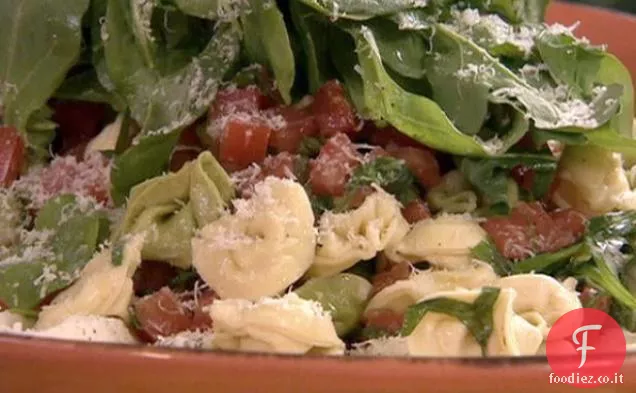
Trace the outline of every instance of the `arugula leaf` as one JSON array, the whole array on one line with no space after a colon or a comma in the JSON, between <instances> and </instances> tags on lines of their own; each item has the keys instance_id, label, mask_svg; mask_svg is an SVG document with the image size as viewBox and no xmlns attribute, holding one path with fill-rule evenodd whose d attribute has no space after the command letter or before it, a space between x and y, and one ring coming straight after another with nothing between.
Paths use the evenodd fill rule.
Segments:
<instances>
[{"instance_id":1,"label":"arugula leaf","mask_svg":"<svg viewBox=\"0 0 636 393\"><path fill-rule=\"evenodd\" d=\"M365 186L377 185L396 197L403 204L407 204L418 197L419 193L414 176L406 166L404 161L391 157L379 157L356 168L351 177L347 186L347 192L345 200L351 197L356 191Z\"/></svg>"},{"instance_id":2,"label":"arugula leaf","mask_svg":"<svg viewBox=\"0 0 636 393\"><path fill-rule=\"evenodd\" d=\"M540 199L548 192L556 173L557 161L553 156L531 155L515 155L511 154L503 157L482 159L463 158L459 166L460 170L475 189L479 191L488 202L498 211L505 213L509 210L510 189L511 171L518 166L522 166L534 172L534 179L531 191L531 198Z\"/></svg>"},{"instance_id":3,"label":"arugula leaf","mask_svg":"<svg viewBox=\"0 0 636 393\"><path fill-rule=\"evenodd\" d=\"M17 127L20 131L26 131L29 118L34 112L43 107L49 98L62 82L67 72L79 58L81 38L81 20L89 5L89 0L44 0L40 1L4 0L0 2L0 46L4 54L0 57L0 100L4 108L4 123Z\"/></svg>"},{"instance_id":4,"label":"arugula leaf","mask_svg":"<svg viewBox=\"0 0 636 393\"><path fill-rule=\"evenodd\" d=\"M146 180L160 175L168 166L172 152L178 141L181 133L177 131L169 134L165 134L153 135L142 138L137 144L132 146L122 154L115 158L111 174L111 196L114 202L118 205L123 204L131 189L136 185Z\"/></svg>"},{"instance_id":5,"label":"arugula leaf","mask_svg":"<svg viewBox=\"0 0 636 393\"><path fill-rule=\"evenodd\" d=\"M400 334L402 336L409 336L428 312L432 312L443 313L456 318L463 323L482 348L482 355L487 356L486 350L489 339L494 328L493 313L493 309L501 290L497 288L486 287L481 290L481 293L473 303L469 303L453 299L445 298L435 298L424 301L410 307L405 314L404 321Z\"/></svg>"},{"instance_id":6,"label":"arugula leaf","mask_svg":"<svg viewBox=\"0 0 636 393\"><path fill-rule=\"evenodd\" d=\"M36 219L36 231L47 230L50 235L43 241L35 245L27 243L20 244L0 260L0 297L9 307L29 310L37 307L46 296L70 285L77 277L80 271L91 258L99 245L107 238L110 223L104 214L98 211L87 214L78 206L77 197L70 195L64 195L47 202ZM34 247L46 250L38 257L34 257Z\"/></svg>"},{"instance_id":7,"label":"arugula leaf","mask_svg":"<svg viewBox=\"0 0 636 393\"><path fill-rule=\"evenodd\" d=\"M243 43L251 60L256 63L267 65L271 68L274 74L278 88L286 104L291 104L291 91L294 83L296 66L289 36L283 16L274 1L251 0L251 12L244 14L241 18L244 37Z\"/></svg>"},{"instance_id":8,"label":"arugula leaf","mask_svg":"<svg viewBox=\"0 0 636 393\"><path fill-rule=\"evenodd\" d=\"M359 63L364 83L365 108L361 112L368 113L373 120L380 121L385 120L405 134L422 143L438 150L460 155L479 156L487 156L485 149L478 141L462 133L456 128L437 104L428 98L416 95L406 91L393 81L384 68L373 33L367 28L363 27L358 30L350 30L356 42Z\"/></svg>"},{"instance_id":9,"label":"arugula leaf","mask_svg":"<svg viewBox=\"0 0 636 393\"><path fill-rule=\"evenodd\" d=\"M487 263L491 265L496 273L501 276L508 276L516 266L513 266L512 262L508 260L502 255L499 252L494 244L489 241L484 241L471 249L471 256L476 259Z\"/></svg>"},{"instance_id":10,"label":"arugula leaf","mask_svg":"<svg viewBox=\"0 0 636 393\"><path fill-rule=\"evenodd\" d=\"M135 43L134 22L130 3L126 0L109 0L106 16L106 32L107 38L104 42L104 52L108 74L118 93L124 97L130 108L132 117L138 122L145 134L154 133L167 133L188 125L194 121L206 110L215 96L220 83L231 69L239 55L239 34L233 26L225 24L220 25L204 50L187 65L178 71L166 76L161 75L158 71L146 65L145 58Z\"/></svg>"},{"instance_id":11,"label":"arugula leaf","mask_svg":"<svg viewBox=\"0 0 636 393\"><path fill-rule=\"evenodd\" d=\"M367 0L363 1L357 0L298 0L301 2L326 16L333 18L344 18L354 20L366 20L378 16L386 15L421 7L425 6L427 2L420 0Z\"/></svg>"}]
</instances>

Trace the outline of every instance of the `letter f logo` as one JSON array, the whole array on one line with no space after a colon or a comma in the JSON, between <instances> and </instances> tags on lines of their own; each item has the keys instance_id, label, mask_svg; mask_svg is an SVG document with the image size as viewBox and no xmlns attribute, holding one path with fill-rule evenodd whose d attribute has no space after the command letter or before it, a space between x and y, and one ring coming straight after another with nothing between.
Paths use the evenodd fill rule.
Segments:
<instances>
[{"instance_id":1,"label":"letter f logo","mask_svg":"<svg viewBox=\"0 0 636 393\"><path fill-rule=\"evenodd\" d=\"M600 331L602 329L602 325L587 325L579 328L575 330L572 336L572 340L576 345L580 345L580 347L576 348L577 351L581 351L581 362L578 368L582 368L586 362L587 358L587 350L594 350L597 348L587 345L588 341L588 331L592 330L596 330ZM579 333L582 333L582 339L580 343L577 337Z\"/></svg>"}]
</instances>

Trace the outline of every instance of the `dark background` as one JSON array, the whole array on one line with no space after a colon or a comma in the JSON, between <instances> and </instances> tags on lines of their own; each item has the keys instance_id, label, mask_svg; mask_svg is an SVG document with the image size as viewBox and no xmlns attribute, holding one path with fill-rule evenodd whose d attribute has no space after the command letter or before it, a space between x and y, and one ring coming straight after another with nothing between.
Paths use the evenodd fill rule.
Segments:
<instances>
[{"instance_id":1,"label":"dark background","mask_svg":"<svg viewBox=\"0 0 636 393\"><path fill-rule=\"evenodd\" d=\"M636 0L569 0L570 2L577 3L582 3L600 6L608 8L611 8L625 12L636 14Z\"/></svg>"}]
</instances>

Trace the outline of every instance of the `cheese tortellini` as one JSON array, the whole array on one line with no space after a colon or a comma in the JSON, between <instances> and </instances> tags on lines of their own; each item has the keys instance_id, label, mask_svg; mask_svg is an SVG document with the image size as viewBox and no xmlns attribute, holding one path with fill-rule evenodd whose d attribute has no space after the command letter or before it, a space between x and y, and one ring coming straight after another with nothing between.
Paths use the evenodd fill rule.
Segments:
<instances>
[{"instance_id":1,"label":"cheese tortellini","mask_svg":"<svg viewBox=\"0 0 636 393\"><path fill-rule=\"evenodd\" d=\"M409 354L415 356L446 357L467 357L482 356L482 351L479 344L464 324L458 319L448 314L429 312L424 316L411 333L406 337ZM486 350L488 356L514 356L535 355L539 349L543 340L543 336L540 330L515 313L513 305L518 294L512 289L502 289L493 307L493 330L487 343ZM472 304L482 292L478 290L467 291L462 290L447 292L440 292L420 300L424 301L436 298L449 298Z\"/></svg>"},{"instance_id":2,"label":"cheese tortellini","mask_svg":"<svg viewBox=\"0 0 636 393\"><path fill-rule=\"evenodd\" d=\"M415 273L407 280L401 280L385 288L375 295L368 304L365 312L375 309L389 309L399 313L403 313L420 299L426 296L442 291L460 289L475 289L492 284L498 278L490 265L475 260L473 263L458 271L440 270L429 270Z\"/></svg>"},{"instance_id":3,"label":"cheese tortellini","mask_svg":"<svg viewBox=\"0 0 636 393\"><path fill-rule=\"evenodd\" d=\"M344 352L345 344L338 338L331 317L317 302L302 299L294 293L290 293L280 298L264 298L255 303L241 299L216 300L209 308L211 317L214 321L214 332L213 347L225 350L295 354L317 353L338 355Z\"/></svg>"},{"instance_id":4,"label":"cheese tortellini","mask_svg":"<svg viewBox=\"0 0 636 393\"><path fill-rule=\"evenodd\" d=\"M626 210L636 209L636 193L632 190L623 166L621 155L595 146L568 146L564 151L559 162L558 179L558 185L552 199L561 207L565 208L570 207L588 215L599 215L607 213L615 209Z\"/></svg>"},{"instance_id":5,"label":"cheese tortellini","mask_svg":"<svg viewBox=\"0 0 636 393\"><path fill-rule=\"evenodd\" d=\"M408 233L409 225L402 215L400 203L391 195L380 189L368 197L360 207L352 211L344 213L338 213L326 212L320 219L318 238L318 245L315 260L309 272L309 276L327 276L341 272L351 267L360 261L371 259L380 251L399 242Z\"/></svg>"},{"instance_id":6,"label":"cheese tortellini","mask_svg":"<svg viewBox=\"0 0 636 393\"><path fill-rule=\"evenodd\" d=\"M79 280L70 287L58 295L49 306L44 307L35 326L35 330L43 330L58 325L71 316L92 316L117 317L128 320L128 307L133 296L133 283L132 278L134 273L141 262L141 252L144 241L143 235L135 235L128 240L124 247L120 265L116 266L113 261L111 248L107 248L96 254L93 258L82 270Z\"/></svg>"},{"instance_id":7,"label":"cheese tortellini","mask_svg":"<svg viewBox=\"0 0 636 393\"><path fill-rule=\"evenodd\" d=\"M236 213L226 215L204 227L192 241L193 264L201 276L215 291L222 298L237 298L255 300L262 297L278 295L295 282L307 271L313 262L315 247L314 216L308 196L301 185L292 181L269 177L262 182L256 185L254 195L249 200L238 200L234 202Z\"/></svg>"},{"instance_id":8,"label":"cheese tortellini","mask_svg":"<svg viewBox=\"0 0 636 393\"><path fill-rule=\"evenodd\" d=\"M139 342L132 334L124 322L117 318L109 318L91 315L73 315L56 325L47 329L34 332L25 332L25 334L32 334L41 337L69 340L123 344L135 344Z\"/></svg>"},{"instance_id":9,"label":"cheese tortellini","mask_svg":"<svg viewBox=\"0 0 636 393\"><path fill-rule=\"evenodd\" d=\"M390 260L397 262L415 262L426 261L436 267L454 270L461 269L471 263L471 249L483 241L487 239L487 233L475 220L466 215L441 215L436 218L419 221L402 240L385 251Z\"/></svg>"},{"instance_id":10,"label":"cheese tortellini","mask_svg":"<svg viewBox=\"0 0 636 393\"><path fill-rule=\"evenodd\" d=\"M523 317L542 331L544 337L547 337L550 329L559 318L568 312L583 307L576 292L567 287L552 277L546 275L532 274L524 274L522 275L515 275L499 279L493 286L512 289L517 293L513 306L515 312Z\"/></svg>"}]
</instances>

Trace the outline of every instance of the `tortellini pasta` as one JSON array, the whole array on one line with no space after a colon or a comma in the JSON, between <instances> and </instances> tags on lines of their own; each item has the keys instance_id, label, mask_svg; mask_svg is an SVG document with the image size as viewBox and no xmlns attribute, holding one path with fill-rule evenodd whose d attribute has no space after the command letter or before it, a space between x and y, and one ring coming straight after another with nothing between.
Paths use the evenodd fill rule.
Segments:
<instances>
[{"instance_id":1,"label":"tortellini pasta","mask_svg":"<svg viewBox=\"0 0 636 393\"><path fill-rule=\"evenodd\" d=\"M22 316L7 310L5 311L0 311L0 332L17 332L21 331L25 328L30 327L32 324L28 319Z\"/></svg>"},{"instance_id":2,"label":"tortellini pasta","mask_svg":"<svg viewBox=\"0 0 636 393\"><path fill-rule=\"evenodd\" d=\"M475 261L463 269L458 271L440 270L429 270L415 273L407 280L401 280L383 289L370 300L365 312L375 309L389 309L402 314L412 305L417 303L419 299L437 292L458 289L474 289L489 285L495 282L498 278L490 265L479 261Z\"/></svg>"},{"instance_id":3,"label":"tortellini pasta","mask_svg":"<svg viewBox=\"0 0 636 393\"><path fill-rule=\"evenodd\" d=\"M238 298L255 300L261 297L278 295L302 276L313 263L315 246L314 216L308 196L301 185L292 181L269 177L256 185L254 194L250 199L234 201L236 213L226 215L204 227L192 241L193 257L194 266L203 279L210 285L221 298Z\"/></svg>"},{"instance_id":4,"label":"tortellini pasta","mask_svg":"<svg viewBox=\"0 0 636 393\"><path fill-rule=\"evenodd\" d=\"M472 189L470 184L459 170L455 170L446 174L439 185L430 190L427 195L427 201L431 209L435 211L441 211L447 213L469 213L474 212L477 208L478 199L476 194Z\"/></svg>"},{"instance_id":5,"label":"tortellini pasta","mask_svg":"<svg viewBox=\"0 0 636 393\"><path fill-rule=\"evenodd\" d=\"M523 317L531 323L541 329L544 337L547 337L549 330L559 318L568 312L583 307L576 292L567 287L552 277L546 275L532 274L525 274L523 275L515 275L499 279L493 286L504 288L514 289L518 296L515 299L513 306L515 312Z\"/></svg>"},{"instance_id":6,"label":"tortellini pasta","mask_svg":"<svg viewBox=\"0 0 636 393\"><path fill-rule=\"evenodd\" d=\"M234 190L229 177L210 152L204 152L196 160L186 163L180 171L149 180L132 189L123 223L116 234L116 238L129 233L146 233L146 241L142 254L144 259L164 261L181 268L191 267L191 241L196 229L202 227L218 218L226 207L228 201L234 196Z\"/></svg>"},{"instance_id":7,"label":"tortellini pasta","mask_svg":"<svg viewBox=\"0 0 636 393\"><path fill-rule=\"evenodd\" d=\"M483 241L487 239L487 234L475 220L466 215L441 215L436 218L419 221L400 242L387 248L385 252L389 259L395 262L415 262L426 261L436 267L454 270L460 269L471 263L471 249Z\"/></svg>"},{"instance_id":8,"label":"tortellini pasta","mask_svg":"<svg viewBox=\"0 0 636 393\"><path fill-rule=\"evenodd\" d=\"M459 319L444 313L429 312L424 316L411 333L406 337L409 354L413 356L446 357L473 357L482 355L482 350L479 344L467 328ZM487 356L514 356L535 355L539 349L544 338L540 331L514 312L513 305L517 296L516 292L511 289L502 289L493 307L493 329L486 347ZM419 300L424 301L435 298L449 298L469 303L473 303L480 294L480 290L469 291L459 290L448 292L440 292Z\"/></svg>"},{"instance_id":9,"label":"tortellini pasta","mask_svg":"<svg viewBox=\"0 0 636 393\"><path fill-rule=\"evenodd\" d=\"M599 215L607 213L615 209L627 210L636 209L636 193L631 188L627 175L624 170L621 155L595 146L568 146L562 154L557 175L559 182L552 199L561 207L571 207L587 215Z\"/></svg>"},{"instance_id":10,"label":"tortellini pasta","mask_svg":"<svg viewBox=\"0 0 636 393\"><path fill-rule=\"evenodd\" d=\"M372 285L365 279L359 276L352 274L345 273L327 277L319 277L311 279L294 291L302 298L317 301L325 310L330 312L338 335L342 337L351 332L357 325L360 320L372 290Z\"/></svg>"},{"instance_id":11,"label":"tortellini pasta","mask_svg":"<svg viewBox=\"0 0 636 393\"><path fill-rule=\"evenodd\" d=\"M320 353L337 355L344 352L345 344L338 338L330 315L316 302L302 299L294 293L290 293L280 298L264 298L255 303L241 299L218 300L210 306L210 315L214 322L214 332L213 347L225 350L235 350L253 352L268 352L292 354Z\"/></svg>"},{"instance_id":12,"label":"tortellini pasta","mask_svg":"<svg viewBox=\"0 0 636 393\"><path fill-rule=\"evenodd\" d=\"M400 203L391 195L380 189L368 197L360 207L352 211L344 213L338 213L326 212L320 219L318 238L318 245L315 260L309 272L309 276L326 276L341 272L351 267L360 261L371 259L379 252L399 242L408 233L409 225L402 215Z\"/></svg>"},{"instance_id":13,"label":"tortellini pasta","mask_svg":"<svg viewBox=\"0 0 636 393\"><path fill-rule=\"evenodd\" d=\"M35 326L35 330L44 330L57 325L72 316L94 316L117 317L128 320L128 307L133 296L133 285L132 276L141 262L141 252L144 240L143 235L135 235L128 240L124 247L120 265L116 266L113 260L111 248L107 248L96 254L93 258L82 270L79 280L56 297L49 306L44 307Z\"/></svg>"},{"instance_id":14,"label":"tortellini pasta","mask_svg":"<svg viewBox=\"0 0 636 393\"><path fill-rule=\"evenodd\" d=\"M34 332L25 331L25 334L32 334L41 337L69 340L124 344L135 344L139 342L131 333L126 325L122 320L115 318L109 318L91 315L73 315L56 325L47 329Z\"/></svg>"}]
</instances>

